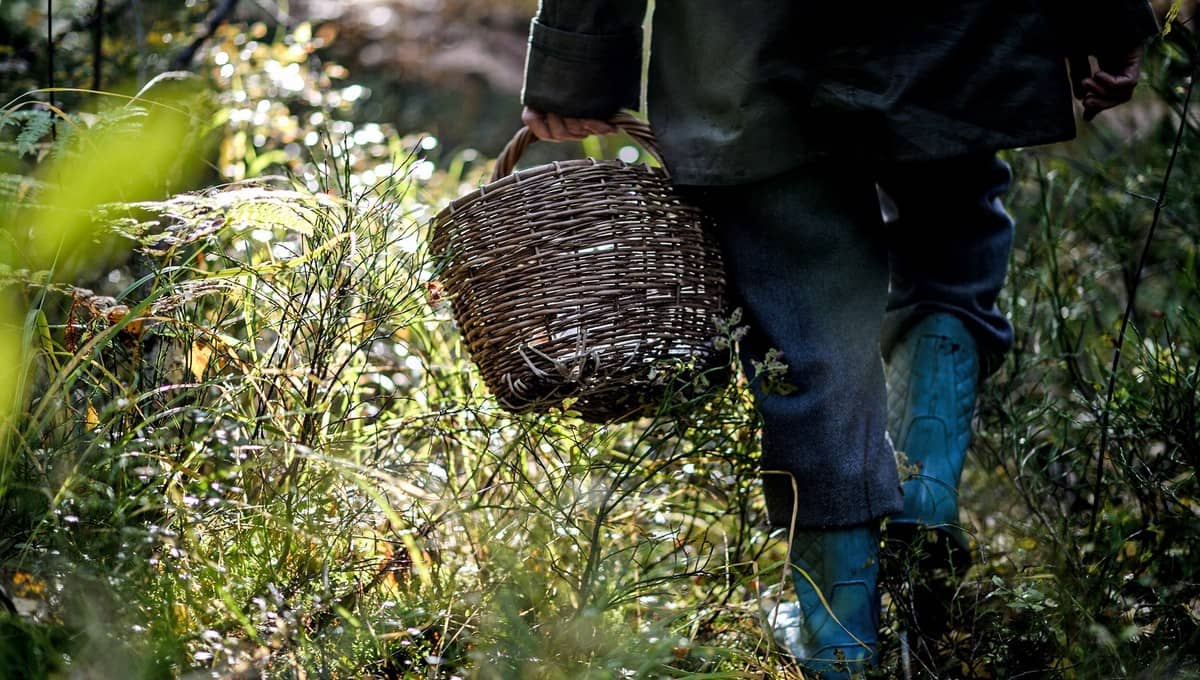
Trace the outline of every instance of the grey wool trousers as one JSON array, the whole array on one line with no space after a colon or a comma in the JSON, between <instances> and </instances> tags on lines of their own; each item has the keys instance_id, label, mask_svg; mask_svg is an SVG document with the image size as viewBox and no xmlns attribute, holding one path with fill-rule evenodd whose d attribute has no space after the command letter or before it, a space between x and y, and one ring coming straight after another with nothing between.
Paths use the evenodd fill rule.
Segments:
<instances>
[{"instance_id":1,"label":"grey wool trousers","mask_svg":"<svg viewBox=\"0 0 1200 680\"><path fill-rule=\"evenodd\" d=\"M715 219L734 300L749 328L740 350L762 419L762 478L770 524L806 528L849 526L876 520L903 509L900 485L887 427L885 381L881 357L925 314L948 311L962 318L989 357L1000 357L1011 346L1012 328L994 304L1006 274L1013 227L999 200L1011 181L1007 166L990 154L879 169L866 165L814 163L759 182L733 186L689 186L680 188ZM901 219L884 225L876 191L876 182L894 201ZM774 349L787 370L769 381L757 367Z\"/></svg>"}]
</instances>

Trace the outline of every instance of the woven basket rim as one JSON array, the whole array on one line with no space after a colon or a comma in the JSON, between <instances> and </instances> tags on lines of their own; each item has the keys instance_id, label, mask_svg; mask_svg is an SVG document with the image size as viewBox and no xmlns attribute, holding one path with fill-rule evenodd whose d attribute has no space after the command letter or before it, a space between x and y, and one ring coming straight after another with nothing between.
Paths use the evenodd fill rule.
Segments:
<instances>
[{"instance_id":1,"label":"woven basket rim","mask_svg":"<svg viewBox=\"0 0 1200 680\"><path fill-rule=\"evenodd\" d=\"M590 158L576 159L547 163L523 170L516 171L500 179L485 184L449 203L435 218L436 219L444 214L452 215L464 207L493 193L512 185L548 174L557 174L565 170L569 171L577 168L590 167L605 167L624 170L642 171L663 179L668 179L669 175L663 168L651 166L645 163L630 164L616 159L599 159Z\"/></svg>"}]
</instances>

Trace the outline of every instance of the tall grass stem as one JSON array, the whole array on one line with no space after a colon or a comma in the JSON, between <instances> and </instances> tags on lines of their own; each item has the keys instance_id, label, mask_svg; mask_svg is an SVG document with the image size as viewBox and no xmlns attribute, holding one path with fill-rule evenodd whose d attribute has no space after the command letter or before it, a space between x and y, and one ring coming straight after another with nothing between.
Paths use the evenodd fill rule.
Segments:
<instances>
[{"instance_id":1,"label":"tall grass stem","mask_svg":"<svg viewBox=\"0 0 1200 680\"><path fill-rule=\"evenodd\" d=\"M1193 54L1191 73L1180 113L1180 120L1154 209L1152 218L1134 274L1131 280L1129 293L1115 343L1115 349L1108 377L1104 402L1100 420L1101 438L1095 459L1096 477L1089 526L1089 543L1094 541L1098 525L1098 518L1104 499L1102 487L1104 480L1104 463L1111 437L1110 419L1117 377L1126 333L1134 311L1142 277L1166 201L1171 176L1188 124L1188 119L1200 55Z\"/></svg>"}]
</instances>

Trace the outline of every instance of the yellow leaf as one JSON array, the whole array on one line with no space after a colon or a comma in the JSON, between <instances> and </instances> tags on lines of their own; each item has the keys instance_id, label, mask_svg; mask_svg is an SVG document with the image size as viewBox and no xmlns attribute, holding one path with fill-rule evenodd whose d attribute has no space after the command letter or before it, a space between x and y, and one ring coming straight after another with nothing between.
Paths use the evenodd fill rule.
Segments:
<instances>
[{"instance_id":1,"label":"yellow leaf","mask_svg":"<svg viewBox=\"0 0 1200 680\"><path fill-rule=\"evenodd\" d=\"M190 364L191 370L196 380L202 380L213 354L212 348L206 344L198 342L193 342L190 354Z\"/></svg>"},{"instance_id":2,"label":"yellow leaf","mask_svg":"<svg viewBox=\"0 0 1200 680\"><path fill-rule=\"evenodd\" d=\"M86 429L91 430L95 429L99 424L98 414L94 406L90 402L87 407L86 419L85 423Z\"/></svg>"},{"instance_id":3,"label":"yellow leaf","mask_svg":"<svg viewBox=\"0 0 1200 680\"><path fill-rule=\"evenodd\" d=\"M17 571L13 576L11 580L13 588L14 594L19 597L31 598L32 597L43 597L46 593L46 583L30 573Z\"/></svg>"}]
</instances>

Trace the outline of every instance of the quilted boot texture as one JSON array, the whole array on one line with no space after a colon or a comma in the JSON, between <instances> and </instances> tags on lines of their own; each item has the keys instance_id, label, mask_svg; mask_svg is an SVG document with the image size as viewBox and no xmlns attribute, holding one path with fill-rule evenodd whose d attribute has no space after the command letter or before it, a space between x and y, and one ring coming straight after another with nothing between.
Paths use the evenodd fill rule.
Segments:
<instances>
[{"instance_id":1,"label":"quilted boot texture","mask_svg":"<svg viewBox=\"0 0 1200 680\"><path fill-rule=\"evenodd\" d=\"M966 551L969 542L959 523L958 487L970 439L980 370L976 342L964 325L954 315L940 313L930 315L913 327L893 352L887 367L888 389L889 433L897 450L903 453L914 470L902 471L902 478L911 473L903 483L904 509L900 515L891 519L889 525L907 524L939 530Z\"/></svg>"},{"instance_id":2,"label":"quilted boot texture","mask_svg":"<svg viewBox=\"0 0 1200 680\"><path fill-rule=\"evenodd\" d=\"M974 337L954 315L936 313L920 321L894 350L887 368L889 400L889 431L896 449L904 454L911 469L903 470L904 512L888 521L885 545L885 581L904 626L924 636L938 637L949 631L954 595L971 562L969 541L959 522L958 487L969 443L979 377L979 362Z\"/></svg>"},{"instance_id":3,"label":"quilted boot texture","mask_svg":"<svg viewBox=\"0 0 1200 680\"><path fill-rule=\"evenodd\" d=\"M877 583L880 536L877 524L840 529L797 532L790 550L790 558L797 601L782 603L770 614L776 640L809 670L828 680L838 680L859 677L877 660L880 599Z\"/></svg>"}]
</instances>

